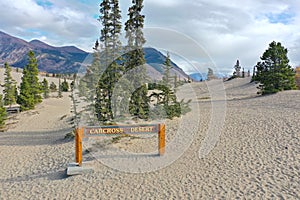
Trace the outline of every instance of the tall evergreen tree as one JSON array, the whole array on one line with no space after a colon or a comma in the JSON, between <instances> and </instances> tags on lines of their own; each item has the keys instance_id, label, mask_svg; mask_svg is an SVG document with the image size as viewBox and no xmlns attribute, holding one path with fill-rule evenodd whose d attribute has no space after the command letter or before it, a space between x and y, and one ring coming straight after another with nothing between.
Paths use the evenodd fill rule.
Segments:
<instances>
[{"instance_id":1,"label":"tall evergreen tree","mask_svg":"<svg viewBox=\"0 0 300 200\"><path fill-rule=\"evenodd\" d=\"M105 48L104 50L105 58L105 66L107 67L109 65L110 61L109 49L107 48L111 39L110 36L110 23L111 25L110 16L111 9L110 0L103 0L101 4L100 5L100 16L98 20L101 22L102 26L100 40L100 42L102 42Z\"/></svg>"},{"instance_id":2,"label":"tall evergreen tree","mask_svg":"<svg viewBox=\"0 0 300 200\"><path fill-rule=\"evenodd\" d=\"M122 75L123 71L123 67L119 64L121 58L120 54L122 47L120 40L121 28L121 14L118 0L104 0L100 5L100 16L99 20L102 24L102 27L100 41L103 43L104 49L101 57L100 55L100 71L98 70L101 74L100 80L98 82L96 90L96 94L95 109L98 120L102 122L109 121L113 120L114 116L112 107L117 106L112 104L112 100L113 92L115 85L118 81ZM95 49L97 49L95 44Z\"/></svg>"},{"instance_id":3,"label":"tall evergreen tree","mask_svg":"<svg viewBox=\"0 0 300 200\"><path fill-rule=\"evenodd\" d=\"M49 98L50 88L49 90L48 82L46 78L44 78L42 82L42 86L43 96L45 99L48 98Z\"/></svg>"},{"instance_id":4,"label":"tall evergreen tree","mask_svg":"<svg viewBox=\"0 0 300 200\"><path fill-rule=\"evenodd\" d=\"M9 63L5 63L5 67L4 90L4 105L11 105L16 103L15 92L16 94L16 83L14 79L12 78L11 73L12 69L11 68L8 64Z\"/></svg>"},{"instance_id":5,"label":"tall evergreen tree","mask_svg":"<svg viewBox=\"0 0 300 200\"><path fill-rule=\"evenodd\" d=\"M0 129L4 128L5 124L6 116L7 115L6 110L4 107L2 99L2 95L0 93Z\"/></svg>"},{"instance_id":6,"label":"tall evergreen tree","mask_svg":"<svg viewBox=\"0 0 300 200\"><path fill-rule=\"evenodd\" d=\"M172 119L174 117L179 117L181 113L180 103L178 102L175 94L175 91L177 88L176 89L174 84L174 89L172 89L172 84L171 84L173 77L170 76L171 65L171 61L169 53L168 52L164 66L165 64L165 69L163 77L163 86L161 89L163 96L163 101L161 102L163 105L166 112L168 118ZM177 78L176 74L175 75L174 82L175 84Z\"/></svg>"},{"instance_id":7,"label":"tall evergreen tree","mask_svg":"<svg viewBox=\"0 0 300 200\"><path fill-rule=\"evenodd\" d=\"M62 92L61 81L59 77L58 91L58 98L62 98L63 97Z\"/></svg>"},{"instance_id":8,"label":"tall evergreen tree","mask_svg":"<svg viewBox=\"0 0 300 200\"><path fill-rule=\"evenodd\" d=\"M21 81L20 88L20 93L17 100L17 103L20 104L21 108L21 111L32 109L35 107L34 95L33 95L31 91L31 87L30 83L28 79L29 79L29 72L27 68L25 67L23 70L22 83Z\"/></svg>"},{"instance_id":9,"label":"tall evergreen tree","mask_svg":"<svg viewBox=\"0 0 300 200\"><path fill-rule=\"evenodd\" d=\"M40 83L38 81L38 64L33 51L28 52L28 64L24 67L23 72L22 82L20 86L20 94L18 97L18 102L21 106L21 110L26 110L35 108L35 104L40 103L42 100L41 94L42 92Z\"/></svg>"},{"instance_id":10,"label":"tall evergreen tree","mask_svg":"<svg viewBox=\"0 0 300 200\"><path fill-rule=\"evenodd\" d=\"M93 60L91 65L87 67L85 75L80 79L79 84L79 88L78 86L79 91L79 95L85 97L86 99L86 101L91 102L93 105L95 98L95 91L100 77L104 70L101 68L101 64L102 64L100 60L100 52L97 46L99 45L97 40L94 48L93 59Z\"/></svg>"},{"instance_id":11,"label":"tall evergreen tree","mask_svg":"<svg viewBox=\"0 0 300 200\"><path fill-rule=\"evenodd\" d=\"M171 77L170 72L172 68L171 63L169 52L168 51L166 58L165 63L164 61L164 66L165 68L164 73L162 79L162 84L168 87L171 87Z\"/></svg>"},{"instance_id":12,"label":"tall evergreen tree","mask_svg":"<svg viewBox=\"0 0 300 200\"><path fill-rule=\"evenodd\" d=\"M14 85L14 93L15 99L17 102L18 96L18 92L17 85Z\"/></svg>"},{"instance_id":13,"label":"tall evergreen tree","mask_svg":"<svg viewBox=\"0 0 300 200\"><path fill-rule=\"evenodd\" d=\"M165 68L164 73L162 79L162 83L165 88L163 89L164 93L164 103L165 105L169 105L171 98L174 94L174 93L171 88L172 88L171 83L172 82L171 79L172 78L170 74L171 69L172 69L170 56L168 52L166 58L166 59L164 63Z\"/></svg>"},{"instance_id":14,"label":"tall evergreen tree","mask_svg":"<svg viewBox=\"0 0 300 200\"><path fill-rule=\"evenodd\" d=\"M236 77L241 77L241 73L240 75L241 71L240 73L241 68L239 60L237 60L236 65L234 67L235 70L233 76Z\"/></svg>"},{"instance_id":15,"label":"tall evergreen tree","mask_svg":"<svg viewBox=\"0 0 300 200\"><path fill-rule=\"evenodd\" d=\"M30 51L28 54L29 57L27 66L26 67L29 73L28 74L28 79L30 86L30 91L31 93L34 97L34 103L36 104L41 102L42 100L41 92L42 93L41 87L39 83L38 74L38 65L37 60L35 56L33 51Z\"/></svg>"},{"instance_id":16,"label":"tall evergreen tree","mask_svg":"<svg viewBox=\"0 0 300 200\"><path fill-rule=\"evenodd\" d=\"M129 110L132 115L143 119L147 119L149 115L149 105L148 90L147 85L143 83L148 80L147 73L145 65L145 61L143 47L146 41L143 34L144 20L145 16L141 14L143 7L143 0L132 0L132 6L129 8L128 13L129 18L125 24L126 37L128 42L126 51L127 51L125 58L125 71L130 73L131 76L130 80L135 90L131 97L129 106Z\"/></svg>"},{"instance_id":17,"label":"tall evergreen tree","mask_svg":"<svg viewBox=\"0 0 300 200\"><path fill-rule=\"evenodd\" d=\"M256 66L257 72L256 70L255 81L260 82L259 88L262 94L266 94L275 93L279 91L285 90L296 89L295 80L295 72L289 64L289 60L287 56L288 50L282 46L280 42L273 42L269 44L269 48L264 52L261 58L261 62L258 62Z\"/></svg>"}]
</instances>

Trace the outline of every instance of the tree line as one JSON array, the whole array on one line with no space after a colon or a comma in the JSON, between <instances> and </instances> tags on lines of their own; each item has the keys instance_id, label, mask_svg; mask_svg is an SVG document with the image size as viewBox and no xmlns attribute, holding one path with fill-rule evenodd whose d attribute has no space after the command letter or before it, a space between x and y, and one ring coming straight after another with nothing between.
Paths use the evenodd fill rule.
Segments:
<instances>
[{"instance_id":1,"label":"tree line","mask_svg":"<svg viewBox=\"0 0 300 200\"><path fill-rule=\"evenodd\" d=\"M123 45L120 40L122 28L121 17L121 12L118 0L103 0L100 6L100 15L98 19L102 26L99 40L96 40L94 47L93 60L92 64L87 68L86 73L80 80L79 85L79 95L85 97L86 101L90 102L89 111L96 117L97 121L103 124L112 122L117 119L131 117L137 119L141 119L148 120L157 111L163 109L166 117L171 118L179 116L185 112L180 108L186 108L188 103L182 102L178 102L175 95L175 91L178 86L179 81L174 77L170 77L170 72L171 64L169 54L167 57L165 71L163 80L155 84L148 84L151 80L147 73L146 64L143 47L146 42L143 32L145 16L142 13L143 7L143 0L132 0L132 4L129 8L127 13L128 19L125 23L125 37L128 43ZM154 96L158 97L156 103L153 103ZM177 86L171 86L170 82L177 84ZM152 92L155 90L161 91L158 93ZM186 113L189 110L185 109Z\"/></svg>"}]
</instances>

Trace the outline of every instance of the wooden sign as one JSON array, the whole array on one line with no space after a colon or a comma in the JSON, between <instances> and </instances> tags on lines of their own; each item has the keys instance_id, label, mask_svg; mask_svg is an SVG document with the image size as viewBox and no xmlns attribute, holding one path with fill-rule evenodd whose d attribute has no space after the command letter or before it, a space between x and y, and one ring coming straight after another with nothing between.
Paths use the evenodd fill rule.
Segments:
<instances>
[{"instance_id":1,"label":"wooden sign","mask_svg":"<svg viewBox=\"0 0 300 200\"><path fill-rule=\"evenodd\" d=\"M78 163L80 167L82 164L82 137L100 136L104 136L126 134L132 135L133 134L143 134L158 133L158 148L159 154L160 156L164 154L165 152L165 125L163 124L152 124L148 125L130 125L110 126L88 127L77 128L76 130L75 141L75 151L76 163Z\"/></svg>"},{"instance_id":2,"label":"wooden sign","mask_svg":"<svg viewBox=\"0 0 300 200\"><path fill-rule=\"evenodd\" d=\"M84 132L85 136L101 135L101 134L105 135L124 134L138 134L153 133L157 133L158 131L159 125L134 125L132 126L110 126L92 127L86 127Z\"/></svg>"}]
</instances>

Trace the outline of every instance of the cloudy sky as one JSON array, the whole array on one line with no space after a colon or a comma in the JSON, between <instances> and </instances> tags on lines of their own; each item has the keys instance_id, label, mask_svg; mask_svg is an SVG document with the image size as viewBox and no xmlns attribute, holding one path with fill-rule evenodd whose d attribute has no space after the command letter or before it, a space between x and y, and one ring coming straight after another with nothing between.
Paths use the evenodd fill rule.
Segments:
<instances>
[{"instance_id":1,"label":"cloudy sky","mask_svg":"<svg viewBox=\"0 0 300 200\"><path fill-rule=\"evenodd\" d=\"M171 52L174 60L189 73L196 71L206 71L209 66L223 73L232 73L235 62L238 58L245 70L252 69L270 43L275 40L282 43L289 51L289 56L292 66L300 65L300 0L292 0L216 0L144 0L144 13L146 17L145 26L146 46L152 46L162 50ZM38 39L54 46L74 45L84 50L89 51L98 37L101 27L98 20L100 0L0 0L0 30L28 41ZM132 0L120 0L123 18L125 23L127 10Z\"/></svg>"}]
</instances>

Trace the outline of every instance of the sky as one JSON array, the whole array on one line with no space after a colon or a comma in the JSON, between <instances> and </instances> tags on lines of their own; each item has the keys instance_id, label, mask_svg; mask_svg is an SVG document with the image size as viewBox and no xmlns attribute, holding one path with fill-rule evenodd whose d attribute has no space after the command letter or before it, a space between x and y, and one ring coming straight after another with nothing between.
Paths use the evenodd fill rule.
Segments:
<instances>
[{"instance_id":1,"label":"sky","mask_svg":"<svg viewBox=\"0 0 300 200\"><path fill-rule=\"evenodd\" d=\"M294 0L206 0L144 0L145 27L144 31L147 42L145 46L154 47L164 52L170 52L173 60L188 73L199 72L206 72L209 67L223 74L232 74L235 63L239 58L241 66L247 71L252 69L272 41L281 42L289 51L288 55L291 66L300 66L300 11L300 0ZM99 15L99 5L102 1L92 0L0 0L0 30L14 36L19 37L27 41L38 39L51 45L55 46L74 45L90 53L96 39L100 37L101 24L97 19ZM131 0L120 0L123 25L127 19L127 10L131 4Z\"/></svg>"}]
</instances>

